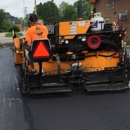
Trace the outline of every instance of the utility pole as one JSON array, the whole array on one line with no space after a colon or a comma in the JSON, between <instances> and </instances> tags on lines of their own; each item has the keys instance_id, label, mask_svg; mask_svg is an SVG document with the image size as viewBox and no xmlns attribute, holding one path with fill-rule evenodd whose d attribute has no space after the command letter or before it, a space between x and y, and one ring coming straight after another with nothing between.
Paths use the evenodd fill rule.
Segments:
<instances>
[{"instance_id":1,"label":"utility pole","mask_svg":"<svg viewBox=\"0 0 130 130\"><path fill-rule=\"evenodd\" d=\"M26 30L25 27L25 1L23 0L23 9L24 13L23 11L24 15L23 22L24 32Z\"/></svg>"},{"instance_id":2,"label":"utility pole","mask_svg":"<svg viewBox=\"0 0 130 130\"><path fill-rule=\"evenodd\" d=\"M36 0L34 0L34 5L35 13L37 16L37 9L36 4Z\"/></svg>"},{"instance_id":3,"label":"utility pole","mask_svg":"<svg viewBox=\"0 0 130 130\"><path fill-rule=\"evenodd\" d=\"M26 30L28 26L27 19L27 7L25 5L25 28Z\"/></svg>"}]
</instances>

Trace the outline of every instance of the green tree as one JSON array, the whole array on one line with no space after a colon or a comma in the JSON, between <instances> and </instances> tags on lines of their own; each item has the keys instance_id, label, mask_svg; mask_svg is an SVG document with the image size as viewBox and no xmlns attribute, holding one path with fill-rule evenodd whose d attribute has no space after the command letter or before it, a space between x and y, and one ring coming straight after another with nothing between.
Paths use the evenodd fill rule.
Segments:
<instances>
[{"instance_id":1,"label":"green tree","mask_svg":"<svg viewBox=\"0 0 130 130\"><path fill-rule=\"evenodd\" d=\"M37 5L37 11L38 17L39 19L43 19L43 10L44 12L43 7L43 3L42 5L41 1L39 5Z\"/></svg>"},{"instance_id":2,"label":"green tree","mask_svg":"<svg viewBox=\"0 0 130 130\"><path fill-rule=\"evenodd\" d=\"M3 30L4 31L3 25L4 25L5 18L5 14L3 9L0 9L0 30L2 31Z\"/></svg>"},{"instance_id":3,"label":"green tree","mask_svg":"<svg viewBox=\"0 0 130 130\"><path fill-rule=\"evenodd\" d=\"M78 2L77 0L73 5L69 5L69 4L63 1L62 2L59 6L59 11L60 21L75 20L77 19L77 14L78 8L77 10ZM85 21L85 19L88 20L90 19L90 3L83 0L81 0L82 6L82 17Z\"/></svg>"},{"instance_id":4,"label":"green tree","mask_svg":"<svg viewBox=\"0 0 130 130\"><path fill-rule=\"evenodd\" d=\"M53 1L53 0L52 1L48 1L42 4L41 2L38 6L37 4L37 11L38 17L48 23L52 24L58 21L59 21L59 12L58 8L54 2Z\"/></svg>"},{"instance_id":5,"label":"green tree","mask_svg":"<svg viewBox=\"0 0 130 130\"><path fill-rule=\"evenodd\" d=\"M2 27L4 32L7 32L9 27L12 25L6 20L4 20L4 22L3 27Z\"/></svg>"},{"instance_id":6,"label":"green tree","mask_svg":"<svg viewBox=\"0 0 130 130\"><path fill-rule=\"evenodd\" d=\"M85 19L88 20L90 19L91 14L90 3L83 0L81 0L82 4L82 17L85 21ZM74 8L77 13L78 8L77 10L78 1L76 1L73 5ZM76 13L76 15L77 15L77 14Z\"/></svg>"},{"instance_id":7,"label":"green tree","mask_svg":"<svg viewBox=\"0 0 130 130\"><path fill-rule=\"evenodd\" d=\"M65 12L65 10L69 4L66 2L62 1L61 5L60 3L58 10L59 8L59 13L60 21L64 21L64 17L63 19Z\"/></svg>"},{"instance_id":8,"label":"green tree","mask_svg":"<svg viewBox=\"0 0 130 130\"><path fill-rule=\"evenodd\" d=\"M16 32L20 32L20 28L18 26L14 25L14 31ZM10 32L12 32L12 26L10 26L7 31Z\"/></svg>"},{"instance_id":9,"label":"green tree","mask_svg":"<svg viewBox=\"0 0 130 130\"><path fill-rule=\"evenodd\" d=\"M72 20L76 20L76 11L75 11L73 6L72 5L69 5L64 9L63 18L64 21Z\"/></svg>"}]
</instances>

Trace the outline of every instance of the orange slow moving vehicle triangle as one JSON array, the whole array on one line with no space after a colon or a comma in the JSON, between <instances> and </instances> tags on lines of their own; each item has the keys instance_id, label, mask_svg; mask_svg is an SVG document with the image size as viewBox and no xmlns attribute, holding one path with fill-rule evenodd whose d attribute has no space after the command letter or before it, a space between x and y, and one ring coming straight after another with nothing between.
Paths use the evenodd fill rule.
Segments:
<instances>
[{"instance_id":1,"label":"orange slow moving vehicle triangle","mask_svg":"<svg viewBox=\"0 0 130 130\"><path fill-rule=\"evenodd\" d=\"M37 47L33 55L34 58L48 58L49 57L49 53L47 48L45 44L43 42L39 42Z\"/></svg>"}]
</instances>

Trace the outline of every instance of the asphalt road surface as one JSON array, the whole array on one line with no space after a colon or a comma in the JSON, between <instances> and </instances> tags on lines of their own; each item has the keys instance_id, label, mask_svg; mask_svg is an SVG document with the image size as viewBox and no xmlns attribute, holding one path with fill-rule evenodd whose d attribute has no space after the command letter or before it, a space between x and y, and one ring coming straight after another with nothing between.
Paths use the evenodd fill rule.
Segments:
<instances>
[{"instance_id":1,"label":"asphalt road surface","mask_svg":"<svg viewBox=\"0 0 130 130\"><path fill-rule=\"evenodd\" d=\"M15 68L14 65L13 53L12 53L11 49L8 48L4 49L0 49L0 130L130 130L130 91L114 92L108 92L86 93L81 93L70 95L61 95L47 96L33 97L23 96L20 92L20 88L21 84L19 78L18 68Z\"/></svg>"}]
</instances>

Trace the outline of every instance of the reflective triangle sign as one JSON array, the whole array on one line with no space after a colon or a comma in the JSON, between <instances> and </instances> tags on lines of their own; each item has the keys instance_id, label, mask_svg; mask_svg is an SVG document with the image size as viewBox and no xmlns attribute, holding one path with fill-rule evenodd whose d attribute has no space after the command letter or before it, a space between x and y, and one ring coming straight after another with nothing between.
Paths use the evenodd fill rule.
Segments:
<instances>
[{"instance_id":1,"label":"reflective triangle sign","mask_svg":"<svg viewBox=\"0 0 130 130\"><path fill-rule=\"evenodd\" d=\"M36 58L48 58L49 57L49 53L47 48L44 42L39 42L37 46L35 52L34 50L33 57Z\"/></svg>"}]
</instances>

